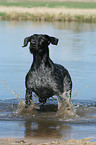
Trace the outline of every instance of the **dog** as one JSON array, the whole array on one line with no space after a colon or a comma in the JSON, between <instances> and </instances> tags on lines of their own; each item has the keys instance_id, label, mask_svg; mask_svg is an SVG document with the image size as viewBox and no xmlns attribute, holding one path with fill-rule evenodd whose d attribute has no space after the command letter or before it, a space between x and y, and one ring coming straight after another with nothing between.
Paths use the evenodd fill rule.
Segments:
<instances>
[{"instance_id":1,"label":"dog","mask_svg":"<svg viewBox=\"0 0 96 145\"><path fill-rule=\"evenodd\" d=\"M34 92L39 98L39 102L45 104L48 98L52 97L54 95L58 96L59 102L63 103L62 102L62 100L66 100L67 97L69 101L71 99L72 83L71 77L67 69L63 67L64 66L58 64L54 64L52 60L50 59L49 54L49 49L48 47L50 43L54 45L56 45L58 44L58 40L57 38L42 34L34 34L34 35L27 37L24 40L24 46L22 47L26 47L30 41L30 44L29 49L31 54L33 54L33 62L29 71L26 76L25 81L26 90L25 101L25 108L28 108L32 101L32 92Z\"/></svg>"}]
</instances>

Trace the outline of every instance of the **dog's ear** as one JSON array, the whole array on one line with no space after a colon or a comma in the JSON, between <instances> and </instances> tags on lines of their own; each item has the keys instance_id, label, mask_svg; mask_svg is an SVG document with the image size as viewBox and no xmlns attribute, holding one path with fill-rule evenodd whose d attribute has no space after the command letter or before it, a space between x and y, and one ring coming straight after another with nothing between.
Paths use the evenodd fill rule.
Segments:
<instances>
[{"instance_id":1,"label":"dog's ear","mask_svg":"<svg viewBox=\"0 0 96 145\"><path fill-rule=\"evenodd\" d=\"M57 40L57 38L46 35L45 35L50 43L54 45L57 45L59 40L58 38Z\"/></svg>"},{"instance_id":2,"label":"dog's ear","mask_svg":"<svg viewBox=\"0 0 96 145\"><path fill-rule=\"evenodd\" d=\"M27 43L30 42L30 37L26 37L24 40L24 45L21 47L25 47L29 44Z\"/></svg>"}]
</instances>

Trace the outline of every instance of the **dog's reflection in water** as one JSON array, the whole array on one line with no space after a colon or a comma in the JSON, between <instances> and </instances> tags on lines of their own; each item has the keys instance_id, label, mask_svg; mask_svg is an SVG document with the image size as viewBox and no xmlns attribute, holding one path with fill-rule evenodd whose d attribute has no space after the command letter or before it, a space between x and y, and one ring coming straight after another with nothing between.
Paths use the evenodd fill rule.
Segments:
<instances>
[{"instance_id":1,"label":"dog's reflection in water","mask_svg":"<svg viewBox=\"0 0 96 145\"><path fill-rule=\"evenodd\" d=\"M41 119L35 119L31 120L27 120L25 123L25 138L33 138L31 137L36 138L34 137L44 139L50 139L48 138L53 139L51 138L56 139L62 139L62 138L66 140L69 140L70 138L69 139L70 135L69 137L70 133L70 126L65 124L65 125L57 121L56 123L56 121Z\"/></svg>"}]
</instances>

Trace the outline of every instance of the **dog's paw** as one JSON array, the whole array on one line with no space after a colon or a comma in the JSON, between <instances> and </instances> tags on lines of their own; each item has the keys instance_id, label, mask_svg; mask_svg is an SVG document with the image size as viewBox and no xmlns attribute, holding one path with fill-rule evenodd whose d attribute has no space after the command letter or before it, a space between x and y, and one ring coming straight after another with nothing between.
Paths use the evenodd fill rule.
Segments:
<instances>
[{"instance_id":1,"label":"dog's paw","mask_svg":"<svg viewBox=\"0 0 96 145\"><path fill-rule=\"evenodd\" d=\"M26 110L28 107L27 103L25 106Z\"/></svg>"}]
</instances>

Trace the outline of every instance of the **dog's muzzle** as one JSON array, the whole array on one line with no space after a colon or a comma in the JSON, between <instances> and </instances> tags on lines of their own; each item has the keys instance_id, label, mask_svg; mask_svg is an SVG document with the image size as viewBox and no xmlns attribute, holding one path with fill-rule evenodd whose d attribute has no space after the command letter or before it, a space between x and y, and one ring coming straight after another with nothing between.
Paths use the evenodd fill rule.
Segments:
<instances>
[{"instance_id":1,"label":"dog's muzzle","mask_svg":"<svg viewBox=\"0 0 96 145\"><path fill-rule=\"evenodd\" d=\"M36 40L31 40L31 45L30 45L32 49L37 50L38 50L38 41Z\"/></svg>"}]
</instances>

